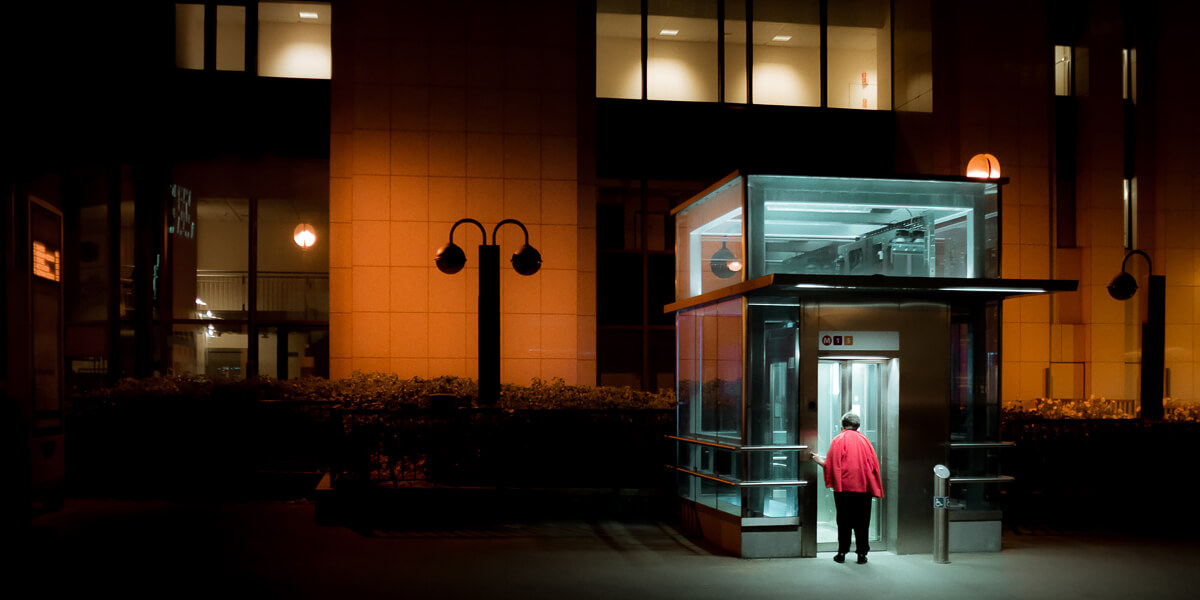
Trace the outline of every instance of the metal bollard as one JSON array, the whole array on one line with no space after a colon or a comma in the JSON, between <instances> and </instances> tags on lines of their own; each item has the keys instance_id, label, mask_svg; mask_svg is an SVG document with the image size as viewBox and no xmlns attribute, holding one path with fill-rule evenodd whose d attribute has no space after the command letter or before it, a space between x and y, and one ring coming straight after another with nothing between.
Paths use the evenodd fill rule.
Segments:
<instances>
[{"instance_id":1,"label":"metal bollard","mask_svg":"<svg viewBox=\"0 0 1200 600\"><path fill-rule=\"evenodd\" d=\"M939 464L934 467L934 495L933 499L934 519L933 557L936 564L949 564L948 552L949 532L949 506L948 489L950 474L949 470L946 466Z\"/></svg>"}]
</instances>

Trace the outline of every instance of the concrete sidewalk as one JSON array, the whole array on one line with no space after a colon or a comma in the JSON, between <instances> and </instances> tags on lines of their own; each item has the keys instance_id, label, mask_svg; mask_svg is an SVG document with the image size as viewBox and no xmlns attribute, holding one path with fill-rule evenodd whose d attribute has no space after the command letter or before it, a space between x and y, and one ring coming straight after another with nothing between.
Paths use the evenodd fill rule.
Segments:
<instances>
[{"instance_id":1,"label":"concrete sidewalk","mask_svg":"<svg viewBox=\"0 0 1200 600\"><path fill-rule=\"evenodd\" d=\"M776 598L1193 598L1200 595L1200 545L1194 540L1153 541L1144 539L1005 534L1003 553L952 554L950 565L934 565L930 555L898 556L883 552L872 553L868 565L835 564L827 552L814 559L742 559L724 556L683 536L670 525L651 522L581 521L499 525L461 530L366 532L317 525L310 503L186 504L148 501L68 500L65 510L35 517L18 568L30 585L17 587L39 597L71 596L138 598L246 597L287 598L673 598L699 599Z\"/></svg>"}]
</instances>

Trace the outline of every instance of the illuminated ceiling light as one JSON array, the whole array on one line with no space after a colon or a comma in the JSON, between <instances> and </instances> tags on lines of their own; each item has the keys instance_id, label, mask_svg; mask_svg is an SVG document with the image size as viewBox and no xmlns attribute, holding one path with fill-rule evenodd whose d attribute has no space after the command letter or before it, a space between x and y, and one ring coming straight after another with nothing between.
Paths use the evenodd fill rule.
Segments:
<instances>
[{"instance_id":1,"label":"illuminated ceiling light","mask_svg":"<svg viewBox=\"0 0 1200 600\"><path fill-rule=\"evenodd\" d=\"M786 42L791 40L793 36L787 35L777 35L772 38L772 41L779 42Z\"/></svg>"},{"instance_id":2,"label":"illuminated ceiling light","mask_svg":"<svg viewBox=\"0 0 1200 600\"><path fill-rule=\"evenodd\" d=\"M1000 178L1001 174L999 162L997 158L990 154L985 153L978 154L971 158L967 166L966 175L971 178L992 179Z\"/></svg>"},{"instance_id":3,"label":"illuminated ceiling light","mask_svg":"<svg viewBox=\"0 0 1200 600\"><path fill-rule=\"evenodd\" d=\"M198 305L203 306L207 306L207 303L200 298L198 296L195 300L195 304Z\"/></svg>"},{"instance_id":4,"label":"illuminated ceiling light","mask_svg":"<svg viewBox=\"0 0 1200 600\"><path fill-rule=\"evenodd\" d=\"M312 225L305 223L300 223L294 230L294 234L293 239L298 246L303 249L307 249L313 246L317 238L315 230Z\"/></svg>"},{"instance_id":5,"label":"illuminated ceiling light","mask_svg":"<svg viewBox=\"0 0 1200 600\"><path fill-rule=\"evenodd\" d=\"M679 30L675 29L663 29L660 31L660 35L665 36L675 36L679 34Z\"/></svg>"},{"instance_id":6,"label":"illuminated ceiling light","mask_svg":"<svg viewBox=\"0 0 1200 600\"><path fill-rule=\"evenodd\" d=\"M319 16L317 12L305 11L299 11L299 19L317 19Z\"/></svg>"},{"instance_id":7,"label":"illuminated ceiling light","mask_svg":"<svg viewBox=\"0 0 1200 600\"><path fill-rule=\"evenodd\" d=\"M804 289L830 289L834 287L834 286L824 284L806 283L802 283L800 284L795 284L794 287Z\"/></svg>"}]
</instances>

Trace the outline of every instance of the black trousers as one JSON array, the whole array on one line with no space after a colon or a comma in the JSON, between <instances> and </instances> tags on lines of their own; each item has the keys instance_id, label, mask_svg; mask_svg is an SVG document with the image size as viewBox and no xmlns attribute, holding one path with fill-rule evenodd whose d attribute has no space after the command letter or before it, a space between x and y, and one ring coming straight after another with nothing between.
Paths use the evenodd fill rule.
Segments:
<instances>
[{"instance_id":1,"label":"black trousers","mask_svg":"<svg viewBox=\"0 0 1200 600\"><path fill-rule=\"evenodd\" d=\"M836 520L838 528L838 553L844 554L849 552L852 530L856 543L856 553L860 555L866 555L869 550L868 532L871 513L871 506L872 494L863 492L834 492L836 511Z\"/></svg>"}]
</instances>

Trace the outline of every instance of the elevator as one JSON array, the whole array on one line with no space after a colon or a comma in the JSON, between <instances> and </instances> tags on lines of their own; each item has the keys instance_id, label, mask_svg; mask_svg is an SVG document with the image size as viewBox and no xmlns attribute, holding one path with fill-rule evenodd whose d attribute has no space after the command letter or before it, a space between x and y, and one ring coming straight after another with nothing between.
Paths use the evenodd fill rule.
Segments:
<instances>
[{"instance_id":1,"label":"elevator","mask_svg":"<svg viewBox=\"0 0 1200 600\"><path fill-rule=\"evenodd\" d=\"M999 278L1000 191L1004 181L951 178L919 180L798 177L736 173L676 208L676 301L664 308L677 318L677 411L674 462L681 517L690 529L742 557L808 557L836 549L836 515L832 494L811 454L825 454L845 412L856 412L880 460L884 495L872 501L871 549L909 555L933 551L932 467L939 464L967 465L951 478L951 544L997 539L1002 516L1000 461L950 461L951 454L997 446L1001 378L999 356L1003 299L1075 289L1077 282Z\"/></svg>"}]
</instances>

